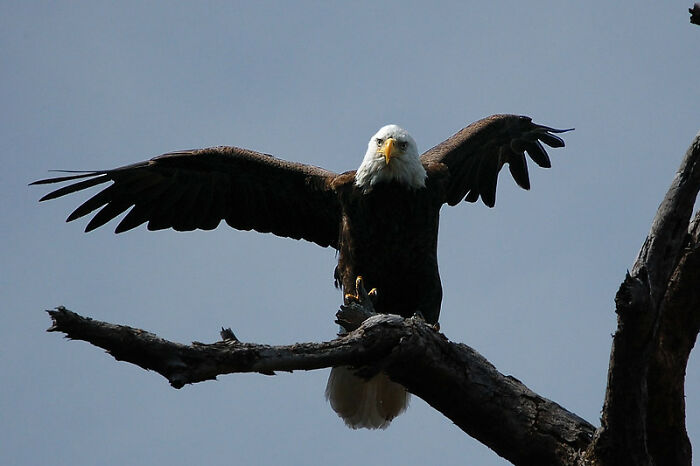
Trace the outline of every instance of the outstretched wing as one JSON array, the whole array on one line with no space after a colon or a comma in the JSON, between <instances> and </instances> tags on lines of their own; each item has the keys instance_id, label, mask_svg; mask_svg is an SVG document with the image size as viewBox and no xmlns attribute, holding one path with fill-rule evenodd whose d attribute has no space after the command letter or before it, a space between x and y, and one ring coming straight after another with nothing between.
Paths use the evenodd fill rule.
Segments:
<instances>
[{"instance_id":1,"label":"outstretched wing","mask_svg":"<svg viewBox=\"0 0 700 466\"><path fill-rule=\"evenodd\" d=\"M148 230L172 228L179 231L215 229L222 219L235 229L268 232L281 236L307 240L323 246L337 246L340 209L337 198L330 186L336 174L313 166L284 161L269 155L234 147L216 147L205 149L168 153L146 161L110 170L89 172L37 181L31 184L48 184L68 181L73 182L44 196L41 201L52 199L107 182L114 182L79 206L66 220L73 221L101 208L88 223L85 231L90 231L101 226L131 208L115 229L116 234L148 222Z\"/></svg>"},{"instance_id":2,"label":"outstretched wing","mask_svg":"<svg viewBox=\"0 0 700 466\"><path fill-rule=\"evenodd\" d=\"M529 189L530 185L525 151L539 167L548 168L552 165L542 143L554 148L564 147L564 141L556 135L570 130L559 130L533 123L529 117L513 115L493 115L469 125L448 139L424 153L420 158L425 167L443 165L448 168L449 178L445 201L450 205L455 205L463 199L473 203L480 197L487 206L493 207L495 203L497 181L499 173L504 164L508 164L511 173L517 184L525 189Z\"/></svg>"}]
</instances>

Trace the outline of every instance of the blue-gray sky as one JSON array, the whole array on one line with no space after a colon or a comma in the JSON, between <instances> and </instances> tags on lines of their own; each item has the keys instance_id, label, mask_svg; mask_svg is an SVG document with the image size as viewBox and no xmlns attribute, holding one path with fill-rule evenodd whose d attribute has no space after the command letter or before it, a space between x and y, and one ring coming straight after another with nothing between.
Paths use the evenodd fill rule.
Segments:
<instances>
[{"instance_id":1,"label":"blue-gray sky","mask_svg":"<svg viewBox=\"0 0 700 466\"><path fill-rule=\"evenodd\" d=\"M614 318L613 295L632 263L685 150L699 128L700 29L688 23L688 2L440 2L429 7L426 2L1 2L0 7L0 137L3 171L0 175L2 324L0 359L0 463L20 465L231 464L440 464L500 465L506 463L418 399L386 432L348 431L322 398L328 371L261 376L236 375L174 391L162 377L116 361L94 347L43 332L50 320L41 310L61 305L94 318L145 328L175 341L215 341L220 326L231 326L243 340L276 344L330 339L336 330L332 317L342 297L332 284L335 252L306 243L222 227L213 232L147 232L144 227L116 237L113 224L87 235L81 232L86 222L64 223L66 215L86 197L80 195L42 204L35 202L47 190L26 185L53 169L107 169L174 150L233 144L340 171L357 168L370 136L382 125L394 122L407 128L424 151L473 121L493 113L521 113L547 125L577 128L566 136L567 148L552 151L552 170L531 169L532 191L522 191L503 173L494 209L468 204L443 209L439 250L444 289L442 329L450 339L472 345L502 370L597 425L602 404ZM687 424L695 446L700 432L700 365L695 354L688 369Z\"/></svg>"}]
</instances>

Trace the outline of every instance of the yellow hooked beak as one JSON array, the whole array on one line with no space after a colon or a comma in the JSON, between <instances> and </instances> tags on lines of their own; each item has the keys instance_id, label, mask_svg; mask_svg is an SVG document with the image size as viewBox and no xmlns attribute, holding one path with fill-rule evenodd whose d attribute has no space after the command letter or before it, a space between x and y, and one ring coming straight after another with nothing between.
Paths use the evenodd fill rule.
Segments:
<instances>
[{"instance_id":1,"label":"yellow hooked beak","mask_svg":"<svg viewBox=\"0 0 700 466\"><path fill-rule=\"evenodd\" d=\"M386 165L387 164L388 165L392 157L394 151L394 147L395 141L393 138L388 138L385 142L383 146L381 147L380 151L384 156Z\"/></svg>"}]
</instances>

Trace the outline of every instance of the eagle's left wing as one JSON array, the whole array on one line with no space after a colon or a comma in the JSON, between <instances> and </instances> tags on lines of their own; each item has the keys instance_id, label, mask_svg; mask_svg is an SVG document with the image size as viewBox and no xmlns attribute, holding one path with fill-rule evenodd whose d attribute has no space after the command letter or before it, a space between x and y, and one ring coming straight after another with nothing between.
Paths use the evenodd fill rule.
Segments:
<instances>
[{"instance_id":1,"label":"eagle's left wing","mask_svg":"<svg viewBox=\"0 0 700 466\"><path fill-rule=\"evenodd\" d=\"M529 189L530 184L525 153L540 167L548 168L552 165L542 143L554 148L564 147L564 141L554 134L569 131L551 128L533 123L529 117L513 115L494 115L473 123L446 140L421 155L421 161L428 169L428 174L436 167L446 167L449 173L449 177L445 202L451 205L456 205L463 199L473 203L480 197L487 206L492 207L495 203L497 181L499 173L504 164L508 164L511 173L517 184L525 189Z\"/></svg>"}]
</instances>

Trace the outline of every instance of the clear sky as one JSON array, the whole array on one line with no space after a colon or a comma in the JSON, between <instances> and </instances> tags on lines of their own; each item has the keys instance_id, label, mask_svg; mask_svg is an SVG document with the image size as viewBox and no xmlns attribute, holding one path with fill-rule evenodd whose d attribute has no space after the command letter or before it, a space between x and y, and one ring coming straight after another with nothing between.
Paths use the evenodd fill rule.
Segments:
<instances>
[{"instance_id":1,"label":"clear sky","mask_svg":"<svg viewBox=\"0 0 700 466\"><path fill-rule=\"evenodd\" d=\"M656 209L700 123L700 28L688 24L688 2L436 2L187 2L4 2L0 3L0 152L4 169L0 175L0 285L3 322L0 328L0 463L18 465L229 464L443 464L501 465L505 462L415 397L409 411L381 433L346 429L322 398L328 370L274 376L236 375L174 391L160 376L112 359L97 348L43 332L50 322L43 310L59 305L98 319L140 327L180 342L217 340L220 326L230 326L242 340L275 344L332 339L336 328L332 318L342 296L331 284L335 253L311 244L222 227L212 232L149 232L143 227L116 237L113 224L86 235L83 221L67 224L63 220L86 197L82 194L44 204L36 202L47 190L26 184L48 175L47 169L108 169L173 150L233 144L343 172L358 167L370 136L382 125L395 122L409 130L424 151L473 121L493 113L523 113L546 125L577 128L566 136L567 148L550 151L553 169L531 167L532 191L521 191L503 172L495 208L466 204L442 210L439 251L444 290L441 325L448 338L475 347L501 370L597 425L604 393L611 337L615 327L613 296L643 242ZM700 366L696 353L688 369L687 423L696 449L700 448Z\"/></svg>"}]
</instances>

